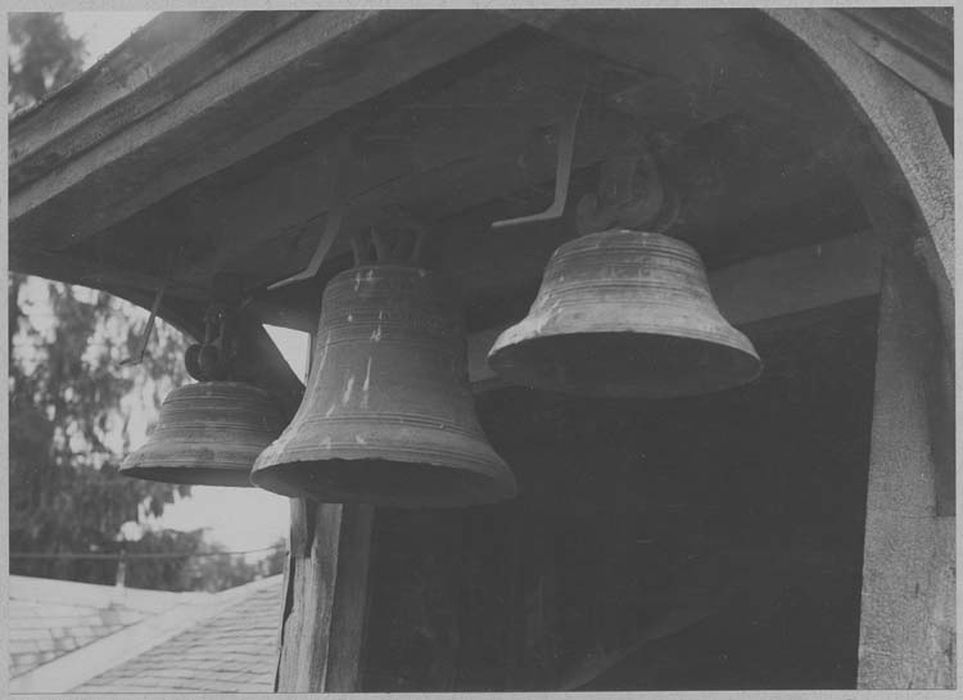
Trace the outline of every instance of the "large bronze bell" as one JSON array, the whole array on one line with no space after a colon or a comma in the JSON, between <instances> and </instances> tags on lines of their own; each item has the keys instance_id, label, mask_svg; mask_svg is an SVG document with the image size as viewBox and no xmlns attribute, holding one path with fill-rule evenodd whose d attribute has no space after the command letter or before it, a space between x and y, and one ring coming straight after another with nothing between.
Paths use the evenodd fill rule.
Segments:
<instances>
[{"instance_id":1,"label":"large bronze bell","mask_svg":"<svg viewBox=\"0 0 963 700\"><path fill-rule=\"evenodd\" d=\"M250 472L257 455L278 436L284 423L266 391L246 383L226 381L207 381L183 386L173 390L165 399L161 407L157 425L144 446L131 454L123 461L120 471L124 475L162 482L202 485L233 486L250 486Z\"/></svg>"},{"instance_id":2,"label":"large bronze bell","mask_svg":"<svg viewBox=\"0 0 963 700\"><path fill-rule=\"evenodd\" d=\"M690 245L666 235L623 229L613 229L580 237L559 246L548 263L539 292L526 319L502 332L487 357L491 368L508 379L529 386L591 396L664 398L712 392L740 385L754 379L761 370L761 361L749 339L724 320L712 298L702 260Z\"/></svg>"},{"instance_id":3,"label":"large bronze bell","mask_svg":"<svg viewBox=\"0 0 963 700\"><path fill-rule=\"evenodd\" d=\"M459 308L438 275L411 265L374 264L357 266L334 277L324 291L310 379L299 411L282 435L259 456L251 480L262 488L293 497L306 496L325 502L359 502L402 507L443 507L482 504L512 497L517 490L512 472L488 444L477 419L467 373L466 344Z\"/></svg>"}]
</instances>

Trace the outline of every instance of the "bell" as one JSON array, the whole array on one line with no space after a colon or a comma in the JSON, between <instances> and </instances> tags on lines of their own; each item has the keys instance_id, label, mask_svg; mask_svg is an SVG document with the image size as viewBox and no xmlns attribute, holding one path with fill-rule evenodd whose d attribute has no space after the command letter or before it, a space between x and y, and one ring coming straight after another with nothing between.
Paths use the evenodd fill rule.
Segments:
<instances>
[{"instance_id":1,"label":"bell","mask_svg":"<svg viewBox=\"0 0 963 700\"><path fill-rule=\"evenodd\" d=\"M120 472L125 475L150 480L183 484L251 487L250 476L251 468L258 454L278 436L283 426L281 415L272 402L268 393L250 384L226 381L208 381L182 386L170 392L162 404L157 425L144 446L128 456L121 465Z\"/></svg>"},{"instance_id":2,"label":"bell","mask_svg":"<svg viewBox=\"0 0 963 700\"><path fill-rule=\"evenodd\" d=\"M437 275L415 266L377 264L357 266L334 277L325 289L310 378L300 409L283 434L258 457L252 473L253 484L290 497L307 496L323 502L364 502L382 506L415 507L467 506L508 499L517 493L513 474L488 443L477 419L467 373L466 343L459 308Z\"/></svg>"},{"instance_id":3,"label":"bell","mask_svg":"<svg viewBox=\"0 0 963 700\"><path fill-rule=\"evenodd\" d=\"M560 246L549 260L538 295L525 319L501 333L488 355L489 367L506 378L522 385L588 396L662 398L702 394L741 385L757 377L762 364L750 340L724 320L712 298L702 260L691 246L670 236L624 229L614 229L579 237Z\"/></svg>"}]
</instances>

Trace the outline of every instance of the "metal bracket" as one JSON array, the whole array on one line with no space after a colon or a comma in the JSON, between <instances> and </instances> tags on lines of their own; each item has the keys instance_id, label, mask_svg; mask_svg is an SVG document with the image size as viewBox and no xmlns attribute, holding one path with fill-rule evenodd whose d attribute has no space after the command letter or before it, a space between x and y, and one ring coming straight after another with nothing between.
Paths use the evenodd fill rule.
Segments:
<instances>
[{"instance_id":1,"label":"metal bracket","mask_svg":"<svg viewBox=\"0 0 963 700\"><path fill-rule=\"evenodd\" d=\"M142 363L151 337L159 310L163 300L164 295L173 278L176 267L179 260L184 249L183 246L172 253L170 260L170 264L168 274L155 295L150 314L144 332L139 352L134 357L126 358L119 363L120 366L131 366L138 365Z\"/></svg>"},{"instance_id":2,"label":"metal bracket","mask_svg":"<svg viewBox=\"0 0 963 700\"><path fill-rule=\"evenodd\" d=\"M574 109L559 126L558 141L558 155L554 199L551 205L544 211L529 215L508 219L496 221L491 224L492 229L501 229L533 222L557 219L563 215L566 205L574 157L576 130L578 119L587 88L587 82L582 83Z\"/></svg>"},{"instance_id":3,"label":"metal bracket","mask_svg":"<svg viewBox=\"0 0 963 700\"><path fill-rule=\"evenodd\" d=\"M325 226L315 251L307 267L295 274L269 285L267 289L272 291L296 282L312 279L318 272L326 256L339 236L347 206L347 176L350 162L354 154L351 145L351 134L344 134L338 143L337 156L337 171L332 189L332 205L326 215Z\"/></svg>"}]
</instances>

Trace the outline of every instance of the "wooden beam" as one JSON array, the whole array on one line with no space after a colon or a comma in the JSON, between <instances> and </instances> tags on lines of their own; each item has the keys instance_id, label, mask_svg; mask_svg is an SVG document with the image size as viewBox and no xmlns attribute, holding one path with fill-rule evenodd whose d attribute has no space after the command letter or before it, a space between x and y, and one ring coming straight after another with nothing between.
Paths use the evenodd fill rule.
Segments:
<instances>
[{"instance_id":1,"label":"wooden beam","mask_svg":"<svg viewBox=\"0 0 963 700\"><path fill-rule=\"evenodd\" d=\"M289 365L259 319L249 309L237 315L235 325L241 356L235 368L236 378L241 381L247 381L262 388L274 397L286 421L290 420L295 414L300 405L305 386Z\"/></svg>"},{"instance_id":2,"label":"wooden beam","mask_svg":"<svg viewBox=\"0 0 963 700\"><path fill-rule=\"evenodd\" d=\"M435 221L518 189L553 180L556 147L536 131L557 123L559 114L571 107L572 97L564 94L569 75L582 64L553 46L523 50L510 61L497 54L489 57L494 63L413 104L405 104L358 135L354 162L347 173L349 208L342 226L343 233L329 254L331 258L346 250L350 231L389 223L394 215L389 205L413 203L419 216ZM310 256L323 229L338 168L333 159L342 128L324 126L288 158L265 167L244 165L248 174L237 187L220 191L216 185L183 195L206 203L186 220L181 234L190 240L206 231L224 232L225 245L212 254L216 259L194 260L199 273L208 274L207 268L246 270L256 260L256 273L266 283L295 272L304 254ZM591 164L619 145L627 136L629 125L623 117L586 109L580 121L575 167ZM139 236L159 239L166 234L164 222L148 210L125 222L116 235L122 240L127 230L137 230Z\"/></svg>"},{"instance_id":3,"label":"wooden beam","mask_svg":"<svg viewBox=\"0 0 963 700\"><path fill-rule=\"evenodd\" d=\"M954 162L931 107L925 97L858 48L840 28L819 12L796 8L777 8L761 10L807 46L824 65L834 85L841 85L847 97L846 108L857 110L864 121L868 120L891 160L882 172L865 174L876 179L892 200L892 180L885 182L886 176L895 172L904 179L900 185L915 204L926 227L932 253L928 266L934 282L944 287L942 297L952 297L955 285L954 178Z\"/></svg>"},{"instance_id":4,"label":"wooden beam","mask_svg":"<svg viewBox=\"0 0 963 700\"><path fill-rule=\"evenodd\" d=\"M291 540L278 666L275 691L282 693L330 692L350 692L360 690L360 662L364 631L369 554L374 508L368 505L348 504L320 504L301 499L291 499Z\"/></svg>"},{"instance_id":5,"label":"wooden beam","mask_svg":"<svg viewBox=\"0 0 963 700\"><path fill-rule=\"evenodd\" d=\"M863 232L816 245L758 258L709 272L709 279L715 300L724 316L733 324L739 326L878 294L880 287L880 257L881 243L874 232ZM469 376L476 392L504 386L503 381L487 366L487 353L504 326L471 334L468 343Z\"/></svg>"},{"instance_id":6,"label":"wooden beam","mask_svg":"<svg viewBox=\"0 0 963 700\"><path fill-rule=\"evenodd\" d=\"M267 12L258 14L237 12L176 12L161 14L74 81L32 109L17 116L10 126L10 191L15 192L27 184L126 128L196 86L280 30L310 14L301 12Z\"/></svg>"},{"instance_id":7,"label":"wooden beam","mask_svg":"<svg viewBox=\"0 0 963 700\"><path fill-rule=\"evenodd\" d=\"M954 428L952 416L953 383L945 368L953 363L942 337L941 323L934 308L932 283L905 245L888 250L882 287L867 501L860 625L858 684L859 689L948 689L956 687L955 536L955 508L950 504L955 490Z\"/></svg>"},{"instance_id":8,"label":"wooden beam","mask_svg":"<svg viewBox=\"0 0 963 700\"><path fill-rule=\"evenodd\" d=\"M40 276L49 279L101 289L126 287L146 292L152 292L161 288L165 283L165 276L146 274L127 268L121 269L116 265L109 265L76 255L66 256L35 249L27 249L11 246L9 250L9 268L19 273ZM177 297L197 301L210 299L210 287L202 287L179 283L177 287Z\"/></svg>"},{"instance_id":9,"label":"wooden beam","mask_svg":"<svg viewBox=\"0 0 963 700\"><path fill-rule=\"evenodd\" d=\"M952 25L945 26L913 8L852 8L821 10L845 31L861 49L929 97L949 107L953 108L953 38Z\"/></svg>"},{"instance_id":10,"label":"wooden beam","mask_svg":"<svg viewBox=\"0 0 963 700\"><path fill-rule=\"evenodd\" d=\"M195 181L255 153L300 130L388 90L493 39L515 26L501 15L481 13L403 11L323 11L282 31L197 86L14 194L10 201L11 241L27 239L35 247L62 248L95 233Z\"/></svg>"}]
</instances>

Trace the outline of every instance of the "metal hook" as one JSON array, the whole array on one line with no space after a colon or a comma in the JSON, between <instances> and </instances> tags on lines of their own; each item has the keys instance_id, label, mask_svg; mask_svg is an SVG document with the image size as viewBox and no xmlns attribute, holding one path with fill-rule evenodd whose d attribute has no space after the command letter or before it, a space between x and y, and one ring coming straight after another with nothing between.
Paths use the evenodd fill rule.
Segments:
<instances>
[{"instance_id":1,"label":"metal hook","mask_svg":"<svg viewBox=\"0 0 963 700\"><path fill-rule=\"evenodd\" d=\"M558 154L554 200L548 208L541 212L520 217L496 221L491 224L492 229L500 229L533 222L560 218L563 214L566 206L574 155L577 122L587 89L587 80L582 83L574 109L559 126L558 143Z\"/></svg>"},{"instance_id":2,"label":"metal hook","mask_svg":"<svg viewBox=\"0 0 963 700\"><path fill-rule=\"evenodd\" d=\"M347 182L348 164L353 154L350 134L343 134L338 144L337 155L337 171L332 191L332 205L326 215L325 226L315 251L307 267L293 275L268 285L267 290L272 291L296 282L311 279L317 274L327 254L339 235L347 208Z\"/></svg>"}]
</instances>

